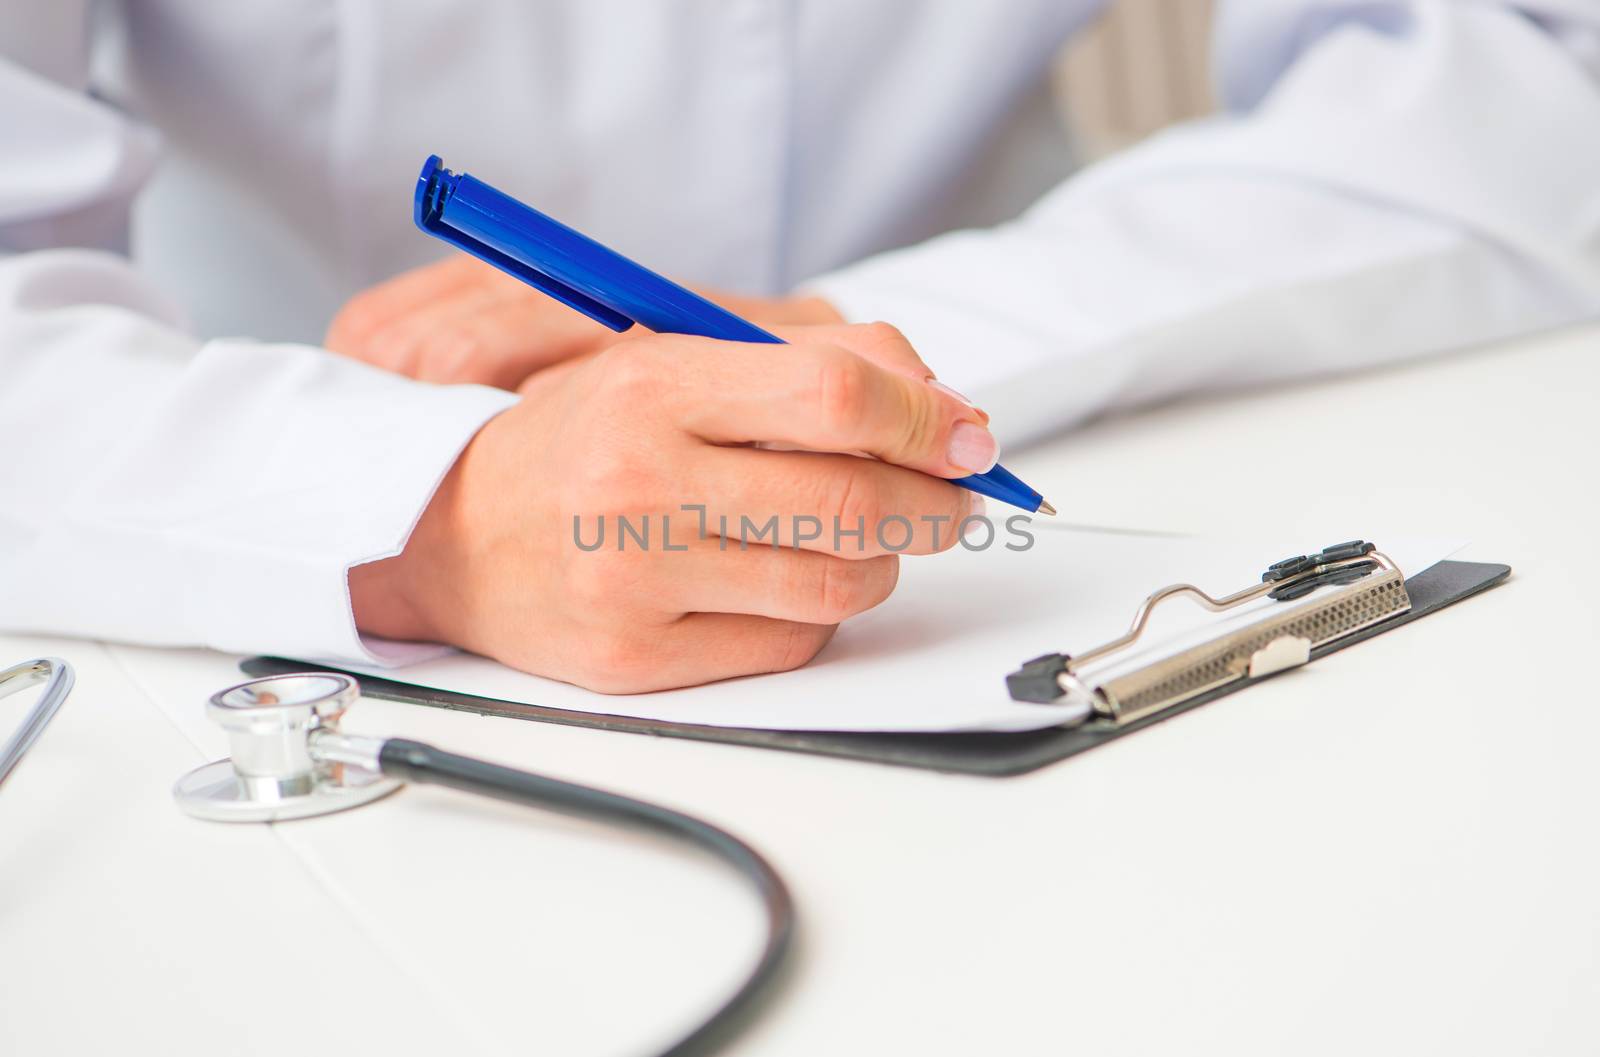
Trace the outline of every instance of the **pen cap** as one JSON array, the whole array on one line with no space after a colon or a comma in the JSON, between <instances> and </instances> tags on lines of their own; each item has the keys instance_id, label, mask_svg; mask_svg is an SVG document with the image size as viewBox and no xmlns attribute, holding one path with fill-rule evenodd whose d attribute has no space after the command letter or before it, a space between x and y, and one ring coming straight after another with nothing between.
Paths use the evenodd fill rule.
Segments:
<instances>
[{"instance_id":1,"label":"pen cap","mask_svg":"<svg viewBox=\"0 0 1600 1057\"><path fill-rule=\"evenodd\" d=\"M482 223L491 218L480 209L468 210L455 201L464 180L472 179L445 169L439 156L433 154L426 161L419 177L415 198L414 218L420 228L519 278L557 300L588 315L615 331L624 331L632 325L632 320L533 265L519 253L507 253L505 246L505 224ZM550 223L556 223L500 194L501 199ZM498 230L501 237L492 242L482 236L485 228Z\"/></svg>"},{"instance_id":2,"label":"pen cap","mask_svg":"<svg viewBox=\"0 0 1600 1057\"><path fill-rule=\"evenodd\" d=\"M780 344L776 337L673 282L467 174L452 173L435 154L424 163L417 183L414 215L418 227L515 276L618 332L636 323L659 333L682 333L731 340Z\"/></svg>"}]
</instances>

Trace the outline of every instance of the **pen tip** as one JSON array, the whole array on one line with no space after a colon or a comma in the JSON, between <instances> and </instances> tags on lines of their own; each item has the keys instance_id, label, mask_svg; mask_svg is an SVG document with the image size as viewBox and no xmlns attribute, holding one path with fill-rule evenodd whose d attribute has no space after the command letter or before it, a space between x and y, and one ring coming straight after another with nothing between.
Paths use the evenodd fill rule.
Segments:
<instances>
[{"instance_id":1,"label":"pen tip","mask_svg":"<svg viewBox=\"0 0 1600 1057\"><path fill-rule=\"evenodd\" d=\"M1041 514L1053 516L1057 514L1057 510L1048 501L1041 499L1037 512Z\"/></svg>"}]
</instances>

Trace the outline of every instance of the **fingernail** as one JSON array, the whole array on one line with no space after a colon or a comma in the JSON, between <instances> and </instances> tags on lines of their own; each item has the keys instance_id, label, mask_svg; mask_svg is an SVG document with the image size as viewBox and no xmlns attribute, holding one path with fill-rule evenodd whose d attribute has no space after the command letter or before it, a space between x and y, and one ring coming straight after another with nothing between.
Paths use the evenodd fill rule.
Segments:
<instances>
[{"instance_id":1,"label":"fingernail","mask_svg":"<svg viewBox=\"0 0 1600 1057\"><path fill-rule=\"evenodd\" d=\"M972 400L960 392L940 382L932 376L927 376L924 380L929 386L957 400L966 406L974 410L981 416L984 423L989 423L990 417L988 413L974 404Z\"/></svg>"},{"instance_id":2,"label":"fingernail","mask_svg":"<svg viewBox=\"0 0 1600 1057\"><path fill-rule=\"evenodd\" d=\"M955 425L950 434L947 450L947 458L950 463L971 473L985 473L998 462L999 449L998 444L992 433L982 426L971 422L960 422Z\"/></svg>"}]
</instances>

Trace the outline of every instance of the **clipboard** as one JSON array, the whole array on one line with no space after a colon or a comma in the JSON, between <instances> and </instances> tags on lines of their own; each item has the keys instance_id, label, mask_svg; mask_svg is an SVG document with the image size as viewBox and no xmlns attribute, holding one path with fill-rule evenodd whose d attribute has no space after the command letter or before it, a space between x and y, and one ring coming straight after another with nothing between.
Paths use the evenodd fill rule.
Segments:
<instances>
[{"instance_id":1,"label":"clipboard","mask_svg":"<svg viewBox=\"0 0 1600 1057\"><path fill-rule=\"evenodd\" d=\"M750 729L675 723L542 707L420 687L354 672L364 694L381 699L514 718L665 737L674 737L829 756L876 763L990 777L1020 775L1077 755L1284 673L1280 668L1241 676L1197 691L1172 704L1116 723L1094 723L1021 732L963 733L847 733ZM1504 582L1512 572L1508 565L1444 560L1403 581L1410 606L1308 650L1308 662L1395 629ZM265 655L244 660L239 667L251 677L314 670L343 671ZM1007 673L996 671L997 681Z\"/></svg>"}]
</instances>

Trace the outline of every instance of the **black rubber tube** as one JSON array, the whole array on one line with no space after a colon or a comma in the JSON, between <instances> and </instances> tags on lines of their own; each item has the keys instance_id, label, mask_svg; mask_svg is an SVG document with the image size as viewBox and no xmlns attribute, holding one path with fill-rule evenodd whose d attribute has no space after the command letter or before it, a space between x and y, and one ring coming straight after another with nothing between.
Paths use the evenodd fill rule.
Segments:
<instances>
[{"instance_id":1,"label":"black rubber tube","mask_svg":"<svg viewBox=\"0 0 1600 1057\"><path fill-rule=\"evenodd\" d=\"M705 1021L662 1052L662 1057L688 1057L712 1053L737 1033L747 1021L754 1002L774 980L790 946L795 930L795 908L786 884L771 864L745 842L712 824L659 805L446 752L423 743L392 738L383 744L379 757L383 773L406 780L439 785L566 814L652 830L700 846L733 866L756 887L767 913L767 939L761 955L739 988Z\"/></svg>"}]
</instances>

